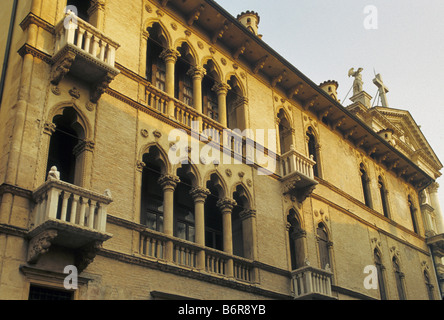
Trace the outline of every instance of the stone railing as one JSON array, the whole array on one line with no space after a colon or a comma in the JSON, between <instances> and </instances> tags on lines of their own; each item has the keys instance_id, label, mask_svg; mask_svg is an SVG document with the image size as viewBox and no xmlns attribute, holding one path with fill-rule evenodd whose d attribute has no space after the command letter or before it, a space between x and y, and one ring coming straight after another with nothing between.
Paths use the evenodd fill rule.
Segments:
<instances>
[{"instance_id":1,"label":"stone railing","mask_svg":"<svg viewBox=\"0 0 444 320\"><path fill-rule=\"evenodd\" d=\"M316 162L295 150L293 149L284 154L280 157L281 161L281 176L284 177L293 173L296 172L300 173L314 180L314 171L313 169Z\"/></svg>"},{"instance_id":2,"label":"stone railing","mask_svg":"<svg viewBox=\"0 0 444 320\"><path fill-rule=\"evenodd\" d=\"M244 282L253 283L255 279L254 272L253 262L247 259L235 256L210 248L200 246L191 242L166 235L152 230L146 229L140 233L139 254L152 259L162 260L166 260L165 250L167 242L170 241L173 243L173 259L171 262L177 265L193 269L198 269L198 260L200 255L203 254L204 264L204 269L207 273L234 279Z\"/></svg>"},{"instance_id":3,"label":"stone railing","mask_svg":"<svg viewBox=\"0 0 444 320\"><path fill-rule=\"evenodd\" d=\"M309 298L315 296L332 297L331 285L332 281L332 274L330 271L318 269L310 266L305 266L305 267L295 270L291 272L292 276L292 287L294 291L294 296L296 299L301 298Z\"/></svg>"},{"instance_id":4,"label":"stone railing","mask_svg":"<svg viewBox=\"0 0 444 320\"><path fill-rule=\"evenodd\" d=\"M105 195L101 195L74 185L58 180L49 180L33 193L33 197L36 203L34 210L35 214L34 223L35 228L49 220L55 220L64 222L74 226L84 227L98 232L105 233L106 231L107 207L112 201L109 193L105 192Z\"/></svg>"},{"instance_id":5,"label":"stone railing","mask_svg":"<svg viewBox=\"0 0 444 320\"><path fill-rule=\"evenodd\" d=\"M115 64L116 51L119 47L119 45L90 24L78 17L74 13L70 12L65 15L64 19L57 24L55 28L56 40L55 51L55 55L66 46L69 45L76 48L80 51L106 64L113 68L114 68Z\"/></svg>"}]
</instances>

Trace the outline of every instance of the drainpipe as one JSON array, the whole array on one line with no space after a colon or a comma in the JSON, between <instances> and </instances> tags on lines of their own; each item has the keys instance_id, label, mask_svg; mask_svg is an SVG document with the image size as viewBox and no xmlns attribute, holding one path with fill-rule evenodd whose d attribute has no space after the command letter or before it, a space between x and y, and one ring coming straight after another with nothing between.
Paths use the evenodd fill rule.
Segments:
<instances>
[{"instance_id":1,"label":"drainpipe","mask_svg":"<svg viewBox=\"0 0 444 320\"><path fill-rule=\"evenodd\" d=\"M8 65L11 46L13 30L15 22L17 9L18 1L19 0L14 0L11 15L11 17L6 46L4 59L0 81L0 109L1 107L2 101L5 83L5 80L7 68Z\"/></svg>"}]
</instances>

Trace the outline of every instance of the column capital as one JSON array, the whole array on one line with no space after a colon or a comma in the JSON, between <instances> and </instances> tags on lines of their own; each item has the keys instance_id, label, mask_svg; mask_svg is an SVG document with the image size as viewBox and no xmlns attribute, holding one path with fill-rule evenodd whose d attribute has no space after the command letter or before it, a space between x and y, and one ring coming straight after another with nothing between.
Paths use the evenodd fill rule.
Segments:
<instances>
[{"instance_id":1,"label":"column capital","mask_svg":"<svg viewBox=\"0 0 444 320\"><path fill-rule=\"evenodd\" d=\"M207 188L203 188L198 187L194 188L190 191L190 194L194 201L197 202L202 201L203 203L206 199L211 193Z\"/></svg>"},{"instance_id":2,"label":"column capital","mask_svg":"<svg viewBox=\"0 0 444 320\"><path fill-rule=\"evenodd\" d=\"M433 193L437 193L440 186L437 182L433 182L428 188L430 193L433 194Z\"/></svg>"},{"instance_id":3,"label":"column capital","mask_svg":"<svg viewBox=\"0 0 444 320\"><path fill-rule=\"evenodd\" d=\"M227 198L224 199L222 199L218 200L217 205L217 207L221 210L223 214L227 213L231 213L235 205L236 207L237 203L235 200Z\"/></svg>"},{"instance_id":4,"label":"column capital","mask_svg":"<svg viewBox=\"0 0 444 320\"><path fill-rule=\"evenodd\" d=\"M50 135L50 136L54 133L56 129L56 125L54 123L50 122L45 122L44 125L44 133Z\"/></svg>"},{"instance_id":5,"label":"column capital","mask_svg":"<svg viewBox=\"0 0 444 320\"><path fill-rule=\"evenodd\" d=\"M166 62L170 62L170 61L174 63L177 61L178 57L180 57L181 56L179 52L177 50L173 49L164 49L160 55L159 57L165 61Z\"/></svg>"},{"instance_id":6,"label":"column capital","mask_svg":"<svg viewBox=\"0 0 444 320\"><path fill-rule=\"evenodd\" d=\"M246 209L239 213L241 220L244 220L250 218L256 217L257 211L253 209Z\"/></svg>"},{"instance_id":7,"label":"column capital","mask_svg":"<svg viewBox=\"0 0 444 320\"><path fill-rule=\"evenodd\" d=\"M178 177L174 175L164 175L159 178L158 182L164 190L167 189L169 189L174 190L180 181L179 177Z\"/></svg>"},{"instance_id":8,"label":"column capital","mask_svg":"<svg viewBox=\"0 0 444 320\"><path fill-rule=\"evenodd\" d=\"M187 75L193 78L194 79L198 79L202 80L205 75L206 75L206 70L204 67L200 66L193 66L187 71Z\"/></svg>"},{"instance_id":9,"label":"column capital","mask_svg":"<svg viewBox=\"0 0 444 320\"><path fill-rule=\"evenodd\" d=\"M224 83L216 83L212 88L211 90L215 91L217 94L218 95L222 95L222 94L226 95L231 88L228 84Z\"/></svg>"}]
</instances>

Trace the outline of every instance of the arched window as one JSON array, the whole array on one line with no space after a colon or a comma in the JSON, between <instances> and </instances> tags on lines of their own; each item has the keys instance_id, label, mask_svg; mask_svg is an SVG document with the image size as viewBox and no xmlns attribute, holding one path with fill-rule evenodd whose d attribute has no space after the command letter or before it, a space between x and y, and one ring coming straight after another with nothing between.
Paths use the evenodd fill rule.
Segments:
<instances>
[{"instance_id":1,"label":"arched window","mask_svg":"<svg viewBox=\"0 0 444 320\"><path fill-rule=\"evenodd\" d=\"M159 180L162 175L162 163L159 159L160 150L156 147L151 147L148 153L143 156L143 161L145 164L142 175L141 211L141 224L152 230L163 232L163 224L164 218L163 214L164 210L163 197L163 190L159 182Z\"/></svg>"},{"instance_id":2,"label":"arched window","mask_svg":"<svg viewBox=\"0 0 444 320\"><path fill-rule=\"evenodd\" d=\"M212 174L210 179L207 183L206 186L210 193L205 202L205 246L222 251L224 250L223 245L223 228L222 215L217 205L218 200L223 196L221 188L219 182L219 178L216 174Z\"/></svg>"},{"instance_id":3,"label":"arched window","mask_svg":"<svg viewBox=\"0 0 444 320\"><path fill-rule=\"evenodd\" d=\"M190 172L189 165L182 165L182 167L177 170L177 176L179 177L180 181L176 187L174 194L174 236L188 241L195 242L195 217L194 202L190 194L193 187L192 179L190 176Z\"/></svg>"},{"instance_id":4,"label":"arched window","mask_svg":"<svg viewBox=\"0 0 444 320\"><path fill-rule=\"evenodd\" d=\"M62 115L56 115L53 119L53 123L56 127L55 131L51 136L48 157L47 168L46 172L49 172L52 166L56 166L60 174L60 179L65 182L78 185L81 185L81 172L77 172L80 164L84 146L85 131L78 121L78 113L71 107L63 109Z\"/></svg>"},{"instance_id":5,"label":"arched window","mask_svg":"<svg viewBox=\"0 0 444 320\"><path fill-rule=\"evenodd\" d=\"M395 257L394 256L392 260L396 283L398 294L399 299L401 300L405 300L406 298L403 281L404 277L404 275L401 271L398 259Z\"/></svg>"},{"instance_id":6,"label":"arched window","mask_svg":"<svg viewBox=\"0 0 444 320\"><path fill-rule=\"evenodd\" d=\"M166 87L166 65L164 60L160 56L162 52L166 47L166 41L164 36L163 31L159 23L154 23L151 27L147 29L149 36L147 46L146 78L150 82L157 88L160 90L165 91Z\"/></svg>"},{"instance_id":7,"label":"arched window","mask_svg":"<svg viewBox=\"0 0 444 320\"><path fill-rule=\"evenodd\" d=\"M304 245L303 240L305 233L302 228L299 219L299 217L294 209L291 209L287 217L287 221L289 224L288 237L290 246L290 250L291 268L293 270L300 268L304 265L305 255L305 249Z\"/></svg>"},{"instance_id":8,"label":"arched window","mask_svg":"<svg viewBox=\"0 0 444 320\"><path fill-rule=\"evenodd\" d=\"M414 205L411 197L409 195L408 200L408 204L411 218L414 232L416 233L420 232L419 231L417 223L416 213L416 209Z\"/></svg>"},{"instance_id":9,"label":"arched window","mask_svg":"<svg viewBox=\"0 0 444 320\"><path fill-rule=\"evenodd\" d=\"M242 131L246 129L245 108L246 108L245 103L244 94L239 81L236 76L232 76L228 82L230 88L227 94L227 124L228 128L233 129L239 129Z\"/></svg>"},{"instance_id":10,"label":"arched window","mask_svg":"<svg viewBox=\"0 0 444 320\"><path fill-rule=\"evenodd\" d=\"M292 129L289 121L283 109L281 109L278 114L277 116L279 121L279 138L281 155L282 155L290 151L293 143L292 136Z\"/></svg>"},{"instance_id":11,"label":"arched window","mask_svg":"<svg viewBox=\"0 0 444 320\"><path fill-rule=\"evenodd\" d=\"M175 97L184 103L189 106L193 106L193 80L188 72L194 63L194 59L190 52L189 46L185 41L178 49L180 56L177 61L175 67Z\"/></svg>"},{"instance_id":12,"label":"arched window","mask_svg":"<svg viewBox=\"0 0 444 320\"><path fill-rule=\"evenodd\" d=\"M332 267L330 259L330 251L329 247L330 247L328 235L326 228L323 223L319 223L317 227L317 234L318 246L320 262L321 269L325 269L327 266Z\"/></svg>"},{"instance_id":13,"label":"arched window","mask_svg":"<svg viewBox=\"0 0 444 320\"><path fill-rule=\"evenodd\" d=\"M430 300L435 300L434 291L434 287L431 281L429 273L428 274L427 270L424 270L424 278L427 291L429 299Z\"/></svg>"},{"instance_id":14,"label":"arched window","mask_svg":"<svg viewBox=\"0 0 444 320\"><path fill-rule=\"evenodd\" d=\"M313 158L313 159L316 163L313 168L314 172L314 176L320 178L320 165L319 161L318 144L316 140L315 136L311 127L309 127L307 134L306 132L308 146L308 150L309 156Z\"/></svg>"},{"instance_id":15,"label":"arched window","mask_svg":"<svg viewBox=\"0 0 444 320\"><path fill-rule=\"evenodd\" d=\"M216 71L215 65L213 61L209 60L204 66L206 73L202 81L202 97L203 113L215 121L219 121L220 117L218 107L218 100L217 93L213 89L217 82L216 81L219 77Z\"/></svg>"},{"instance_id":16,"label":"arched window","mask_svg":"<svg viewBox=\"0 0 444 320\"><path fill-rule=\"evenodd\" d=\"M390 211L388 199L388 192L381 176L378 179L380 194L383 212L384 216L388 218L390 218Z\"/></svg>"},{"instance_id":17,"label":"arched window","mask_svg":"<svg viewBox=\"0 0 444 320\"><path fill-rule=\"evenodd\" d=\"M370 187L370 180L366 171L363 164L361 164L360 167L361 183L363 191L364 198L364 202L366 206L372 208L372 203Z\"/></svg>"},{"instance_id":18,"label":"arched window","mask_svg":"<svg viewBox=\"0 0 444 320\"><path fill-rule=\"evenodd\" d=\"M374 257L375 265L377 270L378 282L378 286L381 300L387 300L387 297L385 284L384 277L384 271L385 267L383 266L382 259L380 252L376 249L374 251Z\"/></svg>"},{"instance_id":19,"label":"arched window","mask_svg":"<svg viewBox=\"0 0 444 320\"><path fill-rule=\"evenodd\" d=\"M67 6L75 6L77 9L77 16L83 20L86 21L88 21L89 17L88 12L89 7L90 9L90 1L88 0L67 0Z\"/></svg>"}]
</instances>

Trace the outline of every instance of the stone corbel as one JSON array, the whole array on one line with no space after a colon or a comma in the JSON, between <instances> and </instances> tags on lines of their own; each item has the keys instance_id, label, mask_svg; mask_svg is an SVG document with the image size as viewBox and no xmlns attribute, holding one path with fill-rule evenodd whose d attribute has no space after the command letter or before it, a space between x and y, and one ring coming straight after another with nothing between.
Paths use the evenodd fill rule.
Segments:
<instances>
[{"instance_id":1,"label":"stone corbel","mask_svg":"<svg viewBox=\"0 0 444 320\"><path fill-rule=\"evenodd\" d=\"M271 85L274 89L277 85L277 84L281 82L286 73L285 69L283 72L274 78L273 79Z\"/></svg>"},{"instance_id":2,"label":"stone corbel","mask_svg":"<svg viewBox=\"0 0 444 320\"><path fill-rule=\"evenodd\" d=\"M35 236L29 241L27 259L28 264L35 264L42 255L48 252L53 240L57 237L58 233L57 230L49 229L50 230L45 230Z\"/></svg>"},{"instance_id":3,"label":"stone corbel","mask_svg":"<svg viewBox=\"0 0 444 320\"><path fill-rule=\"evenodd\" d=\"M299 203L303 203L312 193L315 189L316 188L316 184L311 185L303 187L300 187L299 184L302 179L301 177L297 176L293 177L288 183L285 184L283 194L285 195L289 195L290 197L293 201L295 200Z\"/></svg>"},{"instance_id":4,"label":"stone corbel","mask_svg":"<svg viewBox=\"0 0 444 320\"><path fill-rule=\"evenodd\" d=\"M342 117L332 123L332 129L335 130L335 129L341 127L339 126L343 125L346 119L345 115L344 117Z\"/></svg>"},{"instance_id":5,"label":"stone corbel","mask_svg":"<svg viewBox=\"0 0 444 320\"><path fill-rule=\"evenodd\" d=\"M318 95L316 95L307 100L303 107L304 107L304 110L307 110L313 107L318 100Z\"/></svg>"},{"instance_id":6,"label":"stone corbel","mask_svg":"<svg viewBox=\"0 0 444 320\"><path fill-rule=\"evenodd\" d=\"M223 35L228 28L229 26L229 24L226 20L223 25L219 30L215 32L212 38L212 42L213 44L217 42L217 40L223 37Z\"/></svg>"},{"instance_id":7,"label":"stone corbel","mask_svg":"<svg viewBox=\"0 0 444 320\"><path fill-rule=\"evenodd\" d=\"M235 52L233 55L233 58L237 60L241 54L243 54L245 52L246 48L249 44L249 42L247 39Z\"/></svg>"},{"instance_id":8,"label":"stone corbel","mask_svg":"<svg viewBox=\"0 0 444 320\"><path fill-rule=\"evenodd\" d=\"M70 70L74 61L75 61L76 55L73 53L68 51L65 55L56 62L53 67L53 71L51 77L51 84L57 86Z\"/></svg>"},{"instance_id":9,"label":"stone corbel","mask_svg":"<svg viewBox=\"0 0 444 320\"><path fill-rule=\"evenodd\" d=\"M109 87L109 84L113 81L115 76L111 73L107 73L102 79L102 80L94 85L91 94L90 101L95 104L96 104Z\"/></svg>"},{"instance_id":10,"label":"stone corbel","mask_svg":"<svg viewBox=\"0 0 444 320\"><path fill-rule=\"evenodd\" d=\"M287 94L288 98L291 99L295 96L296 96L300 93L303 88L303 86L302 82L300 82L294 87L289 90Z\"/></svg>"},{"instance_id":11,"label":"stone corbel","mask_svg":"<svg viewBox=\"0 0 444 320\"><path fill-rule=\"evenodd\" d=\"M201 14L205 8L205 6L204 5L200 5L197 9L195 9L193 13L192 13L188 19L187 24L190 26L192 26L194 22L198 20Z\"/></svg>"},{"instance_id":12,"label":"stone corbel","mask_svg":"<svg viewBox=\"0 0 444 320\"><path fill-rule=\"evenodd\" d=\"M354 134L355 134L357 130L357 126L356 126L352 128L346 132L345 131L344 138L344 139L348 139L350 137Z\"/></svg>"},{"instance_id":13,"label":"stone corbel","mask_svg":"<svg viewBox=\"0 0 444 320\"><path fill-rule=\"evenodd\" d=\"M102 248L103 241L95 241L90 244L83 247L77 251L75 259L75 264L77 268L79 273L80 273L88 267L88 265L92 263L97 254Z\"/></svg>"},{"instance_id":14,"label":"stone corbel","mask_svg":"<svg viewBox=\"0 0 444 320\"><path fill-rule=\"evenodd\" d=\"M258 61L256 63L253 69L253 73L256 74L260 71L259 70L263 69L267 60L268 60L269 56L267 56L269 55L265 56Z\"/></svg>"}]
</instances>

